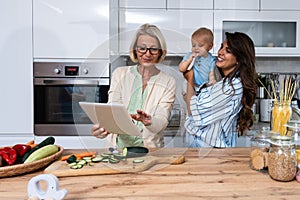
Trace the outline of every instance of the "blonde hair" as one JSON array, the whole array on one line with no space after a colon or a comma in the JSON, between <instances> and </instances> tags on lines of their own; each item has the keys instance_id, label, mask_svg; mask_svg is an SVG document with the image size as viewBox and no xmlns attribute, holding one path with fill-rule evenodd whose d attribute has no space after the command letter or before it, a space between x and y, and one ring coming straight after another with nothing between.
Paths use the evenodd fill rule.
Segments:
<instances>
[{"instance_id":1,"label":"blonde hair","mask_svg":"<svg viewBox=\"0 0 300 200\"><path fill-rule=\"evenodd\" d=\"M136 49L138 37L142 35L147 35L156 38L159 44L160 51L160 55L158 59L157 63L159 63L163 62L167 52L167 48L165 39L159 28L157 26L148 24L146 24L148 23L141 25L136 32L134 37L131 43L130 48L130 57L133 62L136 63L138 62L137 57Z\"/></svg>"},{"instance_id":2,"label":"blonde hair","mask_svg":"<svg viewBox=\"0 0 300 200\"><path fill-rule=\"evenodd\" d=\"M197 37L205 37L207 41L207 42L212 43L213 43L214 37L212 31L210 29L203 27L200 28L193 32L192 37L192 38Z\"/></svg>"}]
</instances>

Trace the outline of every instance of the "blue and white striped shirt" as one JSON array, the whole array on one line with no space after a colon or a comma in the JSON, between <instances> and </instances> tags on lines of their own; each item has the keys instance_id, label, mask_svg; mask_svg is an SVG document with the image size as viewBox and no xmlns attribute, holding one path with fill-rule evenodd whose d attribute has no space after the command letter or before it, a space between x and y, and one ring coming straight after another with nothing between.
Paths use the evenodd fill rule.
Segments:
<instances>
[{"instance_id":1,"label":"blue and white striped shirt","mask_svg":"<svg viewBox=\"0 0 300 200\"><path fill-rule=\"evenodd\" d=\"M242 107L241 101L243 93L243 89L242 84L239 78L234 78L232 82L235 92L227 79L224 86L224 90L222 90L222 86L223 82L222 80L218 82L212 86L202 89L198 96L193 96L190 102L190 106L192 114L188 117L185 123L185 127L188 133L196 136L196 138L201 140L211 146L216 147L235 147L238 135L237 128L237 124L238 114Z\"/></svg>"}]
</instances>

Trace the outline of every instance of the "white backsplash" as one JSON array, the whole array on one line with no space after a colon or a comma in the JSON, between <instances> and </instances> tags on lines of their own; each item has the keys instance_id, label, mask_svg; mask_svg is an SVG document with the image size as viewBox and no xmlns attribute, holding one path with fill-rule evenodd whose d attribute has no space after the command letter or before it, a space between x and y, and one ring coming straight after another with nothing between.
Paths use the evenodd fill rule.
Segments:
<instances>
[{"instance_id":1,"label":"white backsplash","mask_svg":"<svg viewBox=\"0 0 300 200\"><path fill-rule=\"evenodd\" d=\"M281 73L295 73L300 73L300 57L258 57L256 58L257 66L256 71L262 73L278 72Z\"/></svg>"}]
</instances>

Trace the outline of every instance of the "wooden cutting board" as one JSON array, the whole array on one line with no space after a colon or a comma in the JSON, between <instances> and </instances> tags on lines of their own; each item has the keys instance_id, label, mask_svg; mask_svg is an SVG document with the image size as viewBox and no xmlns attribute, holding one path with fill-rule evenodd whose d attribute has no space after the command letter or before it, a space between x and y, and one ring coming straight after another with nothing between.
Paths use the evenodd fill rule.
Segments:
<instances>
[{"instance_id":1,"label":"wooden cutting board","mask_svg":"<svg viewBox=\"0 0 300 200\"><path fill-rule=\"evenodd\" d=\"M104 163L102 162L96 163L92 166L87 165L82 167L81 169L72 169L67 165L66 161L57 161L53 163L44 170L44 173L50 173L56 175L57 177L78 176L89 175L112 174L129 173L133 173L145 171L158 164L168 164L175 165L180 164L185 162L185 157L181 155L179 156L172 155L159 157L155 156L147 155L147 156L136 158L128 158L119 162L114 164L110 163ZM145 161L141 163L132 163L136 159L142 159Z\"/></svg>"}]
</instances>

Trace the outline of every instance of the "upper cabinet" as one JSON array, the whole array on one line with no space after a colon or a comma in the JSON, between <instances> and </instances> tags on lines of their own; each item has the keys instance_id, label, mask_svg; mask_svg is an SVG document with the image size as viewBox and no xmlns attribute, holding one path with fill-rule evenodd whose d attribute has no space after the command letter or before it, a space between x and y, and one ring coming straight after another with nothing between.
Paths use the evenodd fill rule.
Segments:
<instances>
[{"instance_id":1,"label":"upper cabinet","mask_svg":"<svg viewBox=\"0 0 300 200\"><path fill-rule=\"evenodd\" d=\"M172 55L183 54L191 50L191 42L190 38L193 32L200 27L204 26L208 28L213 29L213 10L201 10L201 12L198 10L189 10L185 9L177 10L166 9L168 10L154 9L121 9L120 11L119 46L120 44L119 54L129 54L129 48L135 32L139 26L145 23L155 24L160 28L164 35L167 43L167 54Z\"/></svg>"},{"instance_id":2,"label":"upper cabinet","mask_svg":"<svg viewBox=\"0 0 300 200\"><path fill-rule=\"evenodd\" d=\"M119 54L128 54L131 41L134 33L139 26L144 23L149 23L157 25L163 32L166 38L169 55L178 54L183 54L190 50L190 37L193 31L202 26L209 28L214 31L214 46L211 53L216 54L222 41L224 40L225 32L233 32L237 31L246 33L254 40L257 56L300 56L300 50L299 26L300 18L299 12L300 8L300 1L294 0L250 0L246 1L236 0L212 0L208 1L202 0L164 0L160 1L134 0L120 0L119 25L118 39L119 43Z\"/></svg>"},{"instance_id":3,"label":"upper cabinet","mask_svg":"<svg viewBox=\"0 0 300 200\"><path fill-rule=\"evenodd\" d=\"M109 59L109 0L89 0L88 2L81 0L33 0L33 45L34 59L63 59L67 58L71 59L75 58L86 59Z\"/></svg>"},{"instance_id":4,"label":"upper cabinet","mask_svg":"<svg viewBox=\"0 0 300 200\"><path fill-rule=\"evenodd\" d=\"M247 1L231 0L214 0L214 29L215 39L214 54L218 48L218 47L225 37L225 32L233 32L237 31L246 33L251 37L254 42L257 56L300 56L300 40L298 36L300 28L300 17L299 13L300 9L300 1L294 0L288 0L284 1L280 0L251 0Z\"/></svg>"},{"instance_id":5,"label":"upper cabinet","mask_svg":"<svg viewBox=\"0 0 300 200\"><path fill-rule=\"evenodd\" d=\"M276 56L280 55L285 56L299 56L300 52L300 42L297 31L300 31L300 16L298 11L262 11L258 12L252 11L215 11L214 21L215 45L219 45L224 39L225 32L233 32L237 31L246 33L251 37L254 42L257 56Z\"/></svg>"},{"instance_id":6,"label":"upper cabinet","mask_svg":"<svg viewBox=\"0 0 300 200\"><path fill-rule=\"evenodd\" d=\"M217 10L259 10L260 2L260 0L249 0L245 1L237 0L214 0L214 9Z\"/></svg>"}]
</instances>

